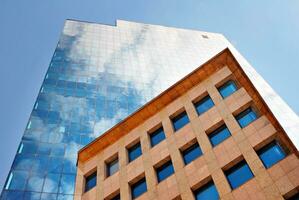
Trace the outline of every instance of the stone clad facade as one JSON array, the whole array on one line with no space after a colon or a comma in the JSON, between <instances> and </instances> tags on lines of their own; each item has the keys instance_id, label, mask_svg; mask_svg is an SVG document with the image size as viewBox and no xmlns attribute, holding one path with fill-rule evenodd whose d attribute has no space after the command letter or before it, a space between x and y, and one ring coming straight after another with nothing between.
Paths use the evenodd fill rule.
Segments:
<instances>
[{"instance_id":1,"label":"stone clad facade","mask_svg":"<svg viewBox=\"0 0 299 200\"><path fill-rule=\"evenodd\" d=\"M142 178L146 179L147 191L135 199L142 200L148 200L157 199L162 200L195 199L194 192L209 182L213 182L221 199L288 199L298 194L299 182L299 166L298 151L240 66L229 50L225 49L214 57L125 119L88 145L79 152L78 157L75 197L78 200L105 200L112 199L119 194L122 200L132 199L131 186ZM284 158L269 168L265 167L257 152L273 141L278 141L286 153ZM246 161L253 175L251 179L233 189L228 181L226 172L242 161ZM214 147L210 142L209 134L225 124L232 135ZM186 165L182 156L182 151L197 142L203 154ZM257 118L246 126L242 128L235 117L248 108L252 108L257 114ZM157 179L156 168L171 160L175 172L160 183ZM211 97L214 105L204 113L198 114L194 104L207 95ZM235 81L238 90L224 99L219 92L219 87L230 80ZM174 130L172 119L183 111L187 113L190 122L178 130ZM158 144L152 147L149 133L162 126L166 138ZM132 162L128 162L128 149L139 141L141 145L142 155ZM107 178L107 163L113 158L118 158L119 164L119 170ZM96 171L97 173L96 186L85 193L86 177Z\"/></svg>"}]
</instances>

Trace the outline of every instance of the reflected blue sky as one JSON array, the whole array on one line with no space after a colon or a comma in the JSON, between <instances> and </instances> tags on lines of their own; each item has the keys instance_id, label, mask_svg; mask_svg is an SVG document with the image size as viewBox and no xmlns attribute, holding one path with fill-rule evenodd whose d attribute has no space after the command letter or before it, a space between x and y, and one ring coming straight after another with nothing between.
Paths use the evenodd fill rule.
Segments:
<instances>
[{"instance_id":1,"label":"reflected blue sky","mask_svg":"<svg viewBox=\"0 0 299 200\"><path fill-rule=\"evenodd\" d=\"M13 167L10 186L23 190L39 192L57 192L61 195L43 194L28 192L14 194L34 198L51 198L68 199L66 191L71 191L73 179L75 172L75 161L76 151L139 107L216 53L228 45L218 34L208 34L209 39L203 38L204 33L145 25L141 26L136 24L119 21L117 27L81 23L70 21L66 24L50 65L48 64L58 39L65 18L74 18L113 24L117 18L188 28L213 31L223 33L243 52L248 59L294 108L298 112L296 96L291 90L296 90L296 54L299 50L297 44L299 28L297 21L298 17L298 2L291 1L289 5L271 1L271 6L266 2L262 5L252 5L248 2L238 6L233 2L218 3L179 2L175 3L155 2L148 3L134 2L125 5L121 2L104 2L88 1L81 4L68 1L52 1L51 3L2 1L0 8L0 21L3 26L0 39L3 44L0 48L2 64L1 69L1 111L2 137L8 139L0 143L2 163L0 179L5 179L14 154L18 151ZM36 103L32 105L48 66L49 68ZM229 11L233 8L233 14L217 17L212 13L222 13L223 9ZM32 108L34 107L23 136L23 143L17 147ZM286 65L292 73L281 74L281 67ZM255 72L248 68L248 73L254 77ZM254 16L251 10L255 10Z\"/></svg>"}]
</instances>

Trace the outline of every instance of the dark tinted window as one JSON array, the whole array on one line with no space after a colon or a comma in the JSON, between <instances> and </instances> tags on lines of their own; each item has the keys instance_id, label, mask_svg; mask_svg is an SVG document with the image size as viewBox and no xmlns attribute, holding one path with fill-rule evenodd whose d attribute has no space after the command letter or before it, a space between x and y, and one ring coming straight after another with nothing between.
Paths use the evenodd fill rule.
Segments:
<instances>
[{"instance_id":1,"label":"dark tinted window","mask_svg":"<svg viewBox=\"0 0 299 200\"><path fill-rule=\"evenodd\" d=\"M138 143L128 149L128 153L129 161L130 162L134 160L143 154L142 153L140 142L138 142Z\"/></svg>"},{"instance_id":2,"label":"dark tinted window","mask_svg":"<svg viewBox=\"0 0 299 200\"><path fill-rule=\"evenodd\" d=\"M225 172L225 174L230 185L232 189L234 189L238 187L252 178L253 178L253 174L251 170L245 160L243 160Z\"/></svg>"},{"instance_id":3,"label":"dark tinted window","mask_svg":"<svg viewBox=\"0 0 299 200\"><path fill-rule=\"evenodd\" d=\"M213 182L213 180L197 190L194 191L194 195L196 200L217 200L219 199L219 195L217 190Z\"/></svg>"},{"instance_id":4,"label":"dark tinted window","mask_svg":"<svg viewBox=\"0 0 299 200\"><path fill-rule=\"evenodd\" d=\"M196 103L194 104L198 114L200 114L198 115L202 114L208 110L212 107L214 106L214 104L212 100L208 94L207 96L202 99Z\"/></svg>"},{"instance_id":5,"label":"dark tinted window","mask_svg":"<svg viewBox=\"0 0 299 200\"><path fill-rule=\"evenodd\" d=\"M179 130L181 128L187 124L188 122L189 124L189 119L187 115L186 111L185 111L181 113L180 114L173 118L172 119L173 126L175 131Z\"/></svg>"},{"instance_id":6,"label":"dark tinted window","mask_svg":"<svg viewBox=\"0 0 299 200\"><path fill-rule=\"evenodd\" d=\"M222 126L208 135L209 138L212 145L212 146L216 146L217 145L226 139L231 136L231 134L227 127L225 126L227 125L222 125Z\"/></svg>"},{"instance_id":7,"label":"dark tinted window","mask_svg":"<svg viewBox=\"0 0 299 200\"><path fill-rule=\"evenodd\" d=\"M236 118L238 122L241 127L241 128L245 127L252 122L257 119L257 114L251 109L253 108L248 108L236 116Z\"/></svg>"},{"instance_id":8,"label":"dark tinted window","mask_svg":"<svg viewBox=\"0 0 299 200\"><path fill-rule=\"evenodd\" d=\"M95 172L85 178L85 192L89 191L91 189L96 186L97 172Z\"/></svg>"},{"instance_id":9,"label":"dark tinted window","mask_svg":"<svg viewBox=\"0 0 299 200\"><path fill-rule=\"evenodd\" d=\"M145 178L144 178L140 180L136 183L132 185L131 184L131 189L132 199L136 199L137 197L141 195L147 191L147 187Z\"/></svg>"},{"instance_id":10,"label":"dark tinted window","mask_svg":"<svg viewBox=\"0 0 299 200\"><path fill-rule=\"evenodd\" d=\"M237 90L237 86L236 86L235 82L234 82L231 80L230 80L220 87L218 89L222 97L225 98L229 96Z\"/></svg>"},{"instance_id":11,"label":"dark tinted window","mask_svg":"<svg viewBox=\"0 0 299 200\"><path fill-rule=\"evenodd\" d=\"M196 143L194 144L188 148L186 150L182 151L182 156L183 154L184 163L187 165L188 164L203 154L202 153L200 146L199 147L198 143Z\"/></svg>"},{"instance_id":12,"label":"dark tinted window","mask_svg":"<svg viewBox=\"0 0 299 200\"><path fill-rule=\"evenodd\" d=\"M117 195L110 199L113 200L120 200L120 194Z\"/></svg>"},{"instance_id":13,"label":"dark tinted window","mask_svg":"<svg viewBox=\"0 0 299 200\"><path fill-rule=\"evenodd\" d=\"M281 160L286 157L286 154L280 145L275 141L272 142L261 149L257 152L265 167L268 168L272 166Z\"/></svg>"},{"instance_id":14,"label":"dark tinted window","mask_svg":"<svg viewBox=\"0 0 299 200\"><path fill-rule=\"evenodd\" d=\"M165 179L174 173L174 170L171 160L169 161L161 166L162 167L157 168L156 170L158 181L159 182L163 181Z\"/></svg>"},{"instance_id":15,"label":"dark tinted window","mask_svg":"<svg viewBox=\"0 0 299 200\"><path fill-rule=\"evenodd\" d=\"M106 164L107 168L107 176L110 176L117 172L119 168L119 165L118 158L114 159L113 161L109 162Z\"/></svg>"},{"instance_id":16,"label":"dark tinted window","mask_svg":"<svg viewBox=\"0 0 299 200\"><path fill-rule=\"evenodd\" d=\"M289 198L286 199L288 200L299 200L299 193L296 193L296 194Z\"/></svg>"},{"instance_id":17,"label":"dark tinted window","mask_svg":"<svg viewBox=\"0 0 299 200\"><path fill-rule=\"evenodd\" d=\"M151 145L152 147L158 144L165 139L165 134L163 128L164 127L161 127L155 131L151 133L150 132L150 137Z\"/></svg>"}]
</instances>

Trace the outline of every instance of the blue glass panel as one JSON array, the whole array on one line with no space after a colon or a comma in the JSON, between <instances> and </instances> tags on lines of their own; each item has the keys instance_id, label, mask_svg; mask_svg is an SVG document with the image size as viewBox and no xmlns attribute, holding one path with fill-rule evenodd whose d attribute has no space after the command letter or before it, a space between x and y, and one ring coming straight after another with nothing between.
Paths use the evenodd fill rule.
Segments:
<instances>
[{"instance_id":1,"label":"blue glass panel","mask_svg":"<svg viewBox=\"0 0 299 200\"><path fill-rule=\"evenodd\" d=\"M136 199L137 197L141 195L147 191L146 179L144 178L140 180L136 183L131 186L131 189L132 199Z\"/></svg>"},{"instance_id":2,"label":"blue glass panel","mask_svg":"<svg viewBox=\"0 0 299 200\"><path fill-rule=\"evenodd\" d=\"M37 156L33 159L32 160L32 169L30 169L34 172L37 172L44 173L47 168L49 161L49 157L45 156Z\"/></svg>"},{"instance_id":3,"label":"blue glass panel","mask_svg":"<svg viewBox=\"0 0 299 200\"><path fill-rule=\"evenodd\" d=\"M28 178L28 172L26 171L12 171L9 176L6 184L5 189L16 190L23 190L25 189L25 185Z\"/></svg>"},{"instance_id":4,"label":"blue glass panel","mask_svg":"<svg viewBox=\"0 0 299 200\"><path fill-rule=\"evenodd\" d=\"M59 194L57 198L57 200L73 200L74 199L73 195Z\"/></svg>"},{"instance_id":5,"label":"blue glass panel","mask_svg":"<svg viewBox=\"0 0 299 200\"><path fill-rule=\"evenodd\" d=\"M253 108L249 108L245 110L236 116L236 118L238 122L242 129L243 128L245 127L252 122L257 119L257 114L251 109Z\"/></svg>"},{"instance_id":6,"label":"blue glass panel","mask_svg":"<svg viewBox=\"0 0 299 200\"><path fill-rule=\"evenodd\" d=\"M184 161L184 163L187 165L188 164L203 154L202 153L200 146L199 147L198 143L196 143L194 144L182 152L183 157Z\"/></svg>"},{"instance_id":7,"label":"blue glass panel","mask_svg":"<svg viewBox=\"0 0 299 200\"><path fill-rule=\"evenodd\" d=\"M128 153L129 161L130 162L134 160L143 154L142 153L142 152L140 143L138 143L128 149Z\"/></svg>"},{"instance_id":8,"label":"blue glass panel","mask_svg":"<svg viewBox=\"0 0 299 200\"><path fill-rule=\"evenodd\" d=\"M286 154L279 144L275 141L272 142L261 149L257 152L259 156L266 168L268 168L272 166L278 162L286 157Z\"/></svg>"},{"instance_id":9,"label":"blue glass panel","mask_svg":"<svg viewBox=\"0 0 299 200\"><path fill-rule=\"evenodd\" d=\"M42 189L44 182L44 176L40 174L31 174L30 179L29 177L28 182L26 188L27 191L41 192L42 190Z\"/></svg>"},{"instance_id":10,"label":"blue glass panel","mask_svg":"<svg viewBox=\"0 0 299 200\"><path fill-rule=\"evenodd\" d=\"M217 200L219 199L219 195L217 190L213 182L211 181L202 187L195 191L194 190L194 195L196 200Z\"/></svg>"},{"instance_id":11,"label":"blue glass panel","mask_svg":"<svg viewBox=\"0 0 299 200\"><path fill-rule=\"evenodd\" d=\"M234 189L238 187L252 178L253 178L253 174L245 160L243 160L236 165L231 168L225 172L227 178L230 185L232 189Z\"/></svg>"},{"instance_id":12,"label":"blue glass panel","mask_svg":"<svg viewBox=\"0 0 299 200\"><path fill-rule=\"evenodd\" d=\"M85 192L89 191L91 189L96 186L97 180L96 182L97 176L97 172L94 172L94 173L86 177L85 182Z\"/></svg>"},{"instance_id":13,"label":"blue glass panel","mask_svg":"<svg viewBox=\"0 0 299 200\"><path fill-rule=\"evenodd\" d=\"M43 189L43 192L52 193L57 193L58 191L58 187L60 178L60 174L48 174L46 177Z\"/></svg>"},{"instance_id":14,"label":"blue glass panel","mask_svg":"<svg viewBox=\"0 0 299 200\"><path fill-rule=\"evenodd\" d=\"M34 158L34 156L32 155L21 155L23 156L17 155L15 158L12 168L14 169L21 170L28 170L28 172L31 168L33 164Z\"/></svg>"},{"instance_id":15,"label":"blue glass panel","mask_svg":"<svg viewBox=\"0 0 299 200\"><path fill-rule=\"evenodd\" d=\"M57 200L57 194L49 193L42 193L41 198L41 200Z\"/></svg>"},{"instance_id":16,"label":"blue glass panel","mask_svg":"<svg viewBox=\"0 0 299 200\"><path fill-rule=\"evenodd\" d=\"M118 158L109 163L107 163L107 176L110 176L117 172L119 168L119 165Z\"/></svg>"},{"instance_id":17,"label":"blue glass panel","mask_svg":"<svg viewBox=\"0 0 299 200\"><path fill-rule=\"evenodd\" d=\"M49 170L46 170L50 173L60 173L62 172L63 164L64 159L62 158L58 158L52 157L49 161L47 168Z\"/></svg>"},{"instance_id":18,"label":"blue glass panel","mask_svg":"<svg viewBox=\"0 0 299 200\"><path fill-rule=\"evenodd\" d=\"M20 191L17 190L13 191L4 191L2 195L1 196L1 200L23 200L23 195L24 195L23 191Z\"/></svg>"},{"instance_id":19,"label":"blue glass panel","mask_svg":"<svg viewBox=\"0 0 299 200\"><path fill-rule=\"evenodd\" d=\"M32 142L26 141L25 141L21 143L18 151L18 154L35 154L37 150L37 144Z\"/></svg>"},{"instance_id":20,"label":"blue glass panel","mask_svg":"<svg viewBox=\"0 0 299 200\"><path fill-rule=\"evenodd\" d=\"M164 180L168 177L174 173L174 170L171 160L167 162L160 167L156 169L157 176L158 180L158 182L160 182Z\"/></svg>"},{"instance_id":21,"label":"blue glass panel","mask_svg":"<svg viewBox=\"0 0 299 200\"><path fill-rule=\"evenodd\" d=\"M69 158L64 160L63 167L63 173L71 173L75 174L76 172L76 160L73 159L75 158L70 157Z\"/></svg>"},{"instance_id":22,"label":"blue glass panel","mask_svg":"<svg viewBox=\"0 0 299 200\"><path fill-rule=\"evenodd\" d=\"M208 135L209 138L212 145L213 146L215 146L219 144L223 141L231 136L231 134L227 127L225 126L227 125L224 125L222 126Z\"/></svg>"},{"instance_id":23,"label":"blue glass panel","mask_svg":"<svg viewBox=\"0 0 299 200\"><path fill-rule=\"evenodd\" d=\"M197 111L198 114L200 115L207 111L214 106L214 103L208 94L207 96L202 99L196 103L195 102L195 107Z\"/></svg>"},{"instance_id":24,"label":"blue glass panel","mask_svg":"<svg viewBox=\"0 0 299 200\"><path fill-rule=\"evenodd\" d=\"M40 200L41 196L41 193L33 192L25 192L24 195L24 199L22 200ZM42 185L41 186L42 188Z\"/></svg>"},{"instance_id":25,"label":"blue glass panel","mask_svg":"<svg viewBox=\"0 0 299 200\"><path fill-rule=\"evenodd\" d=\"M150 138L152 148L153 147L158 144L165 139L165 134L163 128L164 127L162 127L158 129L152 133L150 133Z\"/></svg>"},{"instance_id":26,"label":"blue glass panel","mask_svg":"<svg viewBox=\"0 0 299 200\"><path fill-rule=\"evenodd\" d=\"M220 87L218 89L222 97L225 98L229 96L233 93L238 89L234 81L230 80Z\"/></svg>"},{"instance_id":27,"label":"blue glass panel","mask_svg":"<svg viewBox=\"0 0 299 200\"><path fill-rule=\"evenodd\" d=\"M68 194L72 194L74 193L75 179L75 175L73 175L63 174L61 178L59 189L59 193Z\"/></svg>"},{"instance_id":28,"label":"blue glass panel","mask_svg":"<svg viewBox=\"0 0 299 200\"><path fill-rule=\"evenodd\" d=\"M185 111L181 113L180 114L173 118L172 119L173 126L175 131L176 131L183 127L188 123L189 123L189 119L187 115L186 111Z\"/></svg>"},{"instance_id":29,"label":"blue glass panel","mask_svg":"<svg viewBox=\"0 0 299 200\"><path fill-rule=\"evenodd\" d=\"M37 152L38 154L49 155L51 150L51 144L44 143L40 143L38 147L38 151Z\"/></svg>"}]
</instances>

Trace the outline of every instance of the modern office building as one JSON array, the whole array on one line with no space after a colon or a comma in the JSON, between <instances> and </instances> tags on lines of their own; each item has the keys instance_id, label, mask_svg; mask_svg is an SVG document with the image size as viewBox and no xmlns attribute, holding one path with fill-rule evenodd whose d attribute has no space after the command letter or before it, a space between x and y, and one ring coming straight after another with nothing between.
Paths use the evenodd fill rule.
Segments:
<instances>
[{"instance_id":1,"label":"modern office building","mask_svg":"<svg viewBox=\"0 0 299 200\"><path fill-rule=\"evenodd\" d=\"M228 199L234 200L247 199L257 200L266 199L299 199L299 164L298 151L279 124L277 120L229 50L225 49L221 52L122 121L85 147L79 153L75 196L75 200L114 200L118 199L127 200L135 199L142 200L207 200Z\"/></svg>"},{"instance_id":2,"label":"modern office building","mask_svg":"<svg viewBox=\"0 0 299 200\"><path fill-rule=\"evenodd\" d=\"M1 194L1 200L20 199L44 199L49 200L53 199L66 200L73 199L75 186L77 151L99 136L186 75L225 49L229 49L246 74L264 103L290 141L290 152L299 147L299 121L298 117L250 65L234 48L224 36L220 34L136 23L118 20L115 26L67 20L40 90L10 171Z\"/></svg>"}]
</instances>

